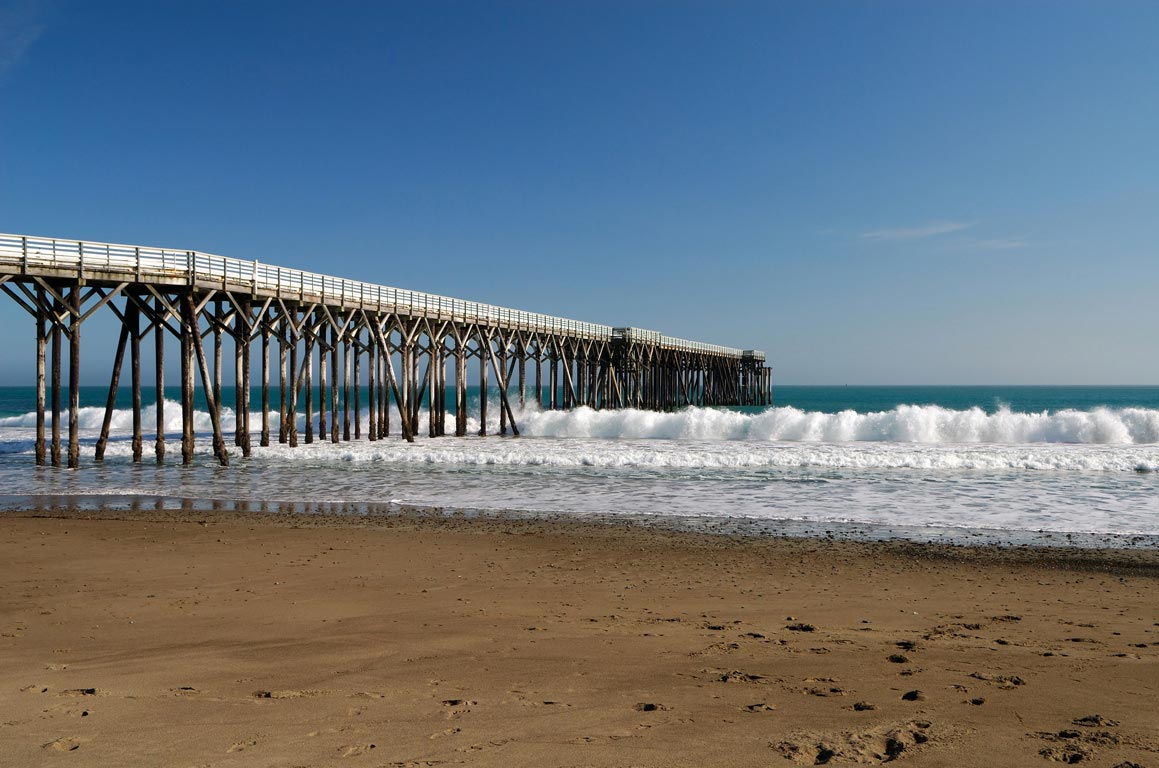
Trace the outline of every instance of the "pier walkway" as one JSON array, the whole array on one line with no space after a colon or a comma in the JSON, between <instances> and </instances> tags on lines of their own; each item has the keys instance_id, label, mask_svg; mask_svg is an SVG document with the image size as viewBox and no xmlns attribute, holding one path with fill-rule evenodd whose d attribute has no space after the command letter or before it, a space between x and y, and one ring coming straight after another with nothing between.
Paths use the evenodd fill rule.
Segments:
<instances>
[{"instance_id":1,"label":"pier walkway","mask_svg":"<svg viewBox=\"0 0 1159 768\"><path fill-rule=\"evenodd\" d=\"M492 375L498 388L499 433L519 435L512 400L521 406L532 396L544 409L597 408L673 409L685 406L764 405L771 403L771 375L763 352L695 342L637 328L605 326L192 251L0 234L0 289L35 318L37 379L36 464L61 465L62 342L68 344L68 467L79 466L79 386L82 324L100 309L113 312L121 323L96 459L102 461L127 352L133 412L133 459L140 462L144 451L141 386L141 343L151 335L157 402L153 450L158 463L166 456L164 401L166 339L173 337L179 343L182 423L181 453L184 463L193 461L195 378L199 373L213 428L214 454L223 465L230 459L221 422L223 353L234 354L235 414L251 413L252 359L257 356L261 391L259 444L362 440L379 440L391 435L393 413L400 436L413 442L425 407L429 437L447 435L449 414L459 437L468 432L467 361L475 359L480 393L490 392ZM251 452L249 419L238 418L233 442L245 457ZM479 397L480 435L487 434L488 396ZM270 403L271 376L276 376L278 403ZM305 434L300 436L297 415L304 411ZM453 383L453 408L442 407ZM365 394L367 423L362 425Z\"/></svg>"}]
</instances>

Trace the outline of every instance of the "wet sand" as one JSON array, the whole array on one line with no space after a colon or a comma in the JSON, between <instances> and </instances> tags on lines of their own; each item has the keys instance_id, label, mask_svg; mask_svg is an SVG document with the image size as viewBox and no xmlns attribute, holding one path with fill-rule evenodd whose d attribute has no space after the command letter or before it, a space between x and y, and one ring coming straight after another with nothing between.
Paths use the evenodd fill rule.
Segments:
<instances>
[{"instance_id":1,"label":"wet sand","mask_svg":"<svg viewBox=\"0 0 1159 768\"><path fill-rule=\"evenodd\" d=\"M415 516L374 518L145 513L40 517L6 512L0 525L0 765L358 766L752 766L901 763L914 766L1159 765L1159 553L977 548L792 539L753 539L557 521L470 520Z\"/></svg>"}]
</instances>

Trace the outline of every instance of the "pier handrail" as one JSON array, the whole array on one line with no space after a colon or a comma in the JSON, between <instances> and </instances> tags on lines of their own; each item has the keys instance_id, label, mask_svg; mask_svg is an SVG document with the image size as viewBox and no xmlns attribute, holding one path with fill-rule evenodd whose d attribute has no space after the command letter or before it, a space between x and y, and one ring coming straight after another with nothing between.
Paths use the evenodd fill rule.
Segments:
<instances>
[{"instance_id":1,"label":"pier handrail","mask_svg":"<svg viewBox=\"0 0 1159 768\"><path fill-rule=\"evenodd\" d=\"M405 289L362 282L268 264L257 260L249 261L196 251L0 233L0 265L17 266L22 274L30 270L75 269L82 280L90 273L110 274L141 281L143 276L188 280L189 284L221 282L223 286L242 286L256 290L266 290L346 304L373 305L382 311L404 311L546 333L564 333L594 340L611 340L614 336L676 350L731 357L758 355L763 360L763 353L681 339L642 329L613 327Z\"/></svg>"}]
</instances>

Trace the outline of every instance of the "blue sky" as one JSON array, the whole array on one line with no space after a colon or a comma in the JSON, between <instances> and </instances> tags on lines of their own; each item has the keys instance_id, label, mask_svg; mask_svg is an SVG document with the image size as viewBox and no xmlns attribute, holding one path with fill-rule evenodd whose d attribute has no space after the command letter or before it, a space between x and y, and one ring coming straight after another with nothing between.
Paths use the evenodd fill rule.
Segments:
<instances>
[{"instance_id":1,"label":"blue sky","mask_svg":"<svg viewBox=\"0 0 1159 768\"><path fill-rule=\"evenodd\" d=\"M1159 383L1159 4L1151 2L421 2L107 2L0 0L0 231L197 249L600 322L641 326L704 341L765 349L782 383ZM33 361L29 332L0 352L0 383L28 383ZM32 324L10 301L3 301L0 322ZM98 323L86 343L112 345L114 335Z\"/></svg>"}]
</instances>

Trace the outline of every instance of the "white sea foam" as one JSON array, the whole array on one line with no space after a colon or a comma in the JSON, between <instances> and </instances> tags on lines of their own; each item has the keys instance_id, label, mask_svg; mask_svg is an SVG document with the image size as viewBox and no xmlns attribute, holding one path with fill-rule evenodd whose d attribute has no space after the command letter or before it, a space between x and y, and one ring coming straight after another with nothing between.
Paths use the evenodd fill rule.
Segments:
<instances>
[{"instance_id":1,"label":"white sea foam","mask_svg":"<svg viewBox=\"0 0 1159 768\"><path fill-rule=\"evenodd\" d=\"M525 414L524 430L527 434L558 437L691 439L829 443L857 442L983 444L1073 443L1078 444L1147 444L1159 442L1159 410L1136 408L1024 413L1003 408L991 414L979 409L953 410L935 406L902 405L888 411L863 414L849 410L836 413L807 412L791 407L776 407L757 413L694 408L668 414L635 410L599 411L583 408L572 411L533 411Z\"/></svg>"},{"instance_id":2,"label":"white sea foam","mask_svg":"<svg viewBox=\"0 0 1159 768\"><path fill-rule=\"evenodd\" d=\"M977 408L954 410L936 406L902 405L888 411L861 413L849 410L836 413L809 412L790 407L775 407L754 414L720 409L692 408L666 413L630 409L597 411L586 407L568 411L543 411L530 406L515 415L522 433L530 436L571 438L829 443L869 442L935 444L1029 444L1142 445L1159 443L1159 410L1139 408L1046 411L1033 413L1015 412L1004 407L991 414ZM105 409L87 406L78 411L80 429L89 433L100 429ZM114 434L130 431L133 417L129 409L114 410L110 428ZM180 404L167 400L165 426L167 432L181 431ZM35 412L0 419L0 429L34 427ZM211 421L207 412L195 411L195 431L202 433L211 430ZM222 408L222 426L227 431L235 429L236 417L230 408ZM143 408L144 429L151 431L155 423L155 404ZM260 427L260 413L249 414L251 431ZM496 415L489 419L489 431L499 429ZM469 430L478 431L478 420L469 419ZM425 414L420 423L420 433L426 429ZM299 428L304 429L304 417L298 416ZM276 427L276 413L270 416ZM499 412L496 403L491 414Z\"/></svg>"},{"instance_id":3,"label":"white sea foam","mask_svg":"<svg viewBox=\"0 0 1159 768\"><path fill-rule=\"evenodd\" d=\"M0 476L8 494L171 495L190 498L357 503L396 498L409 503L552 512L650 514L862 522L869 524L1159 534L1159 410L1135 409L1025 413L905 406L881 413L809 413L786 407L751 413L696 408L674 413L626 411L516 412L523 438L478 437L400 440L396 413L388 440L366 440L366 411L362 413L363 440L335 445L320 441L292 448L277 443L277 414L271 414L272 444L228 472L215 471L206 413L196 415L198 461L192 469L129 463L131 412L116 411L107 462L99 473L28 472L25 460L3 457ZM35 416L29 414L0 420L0 454L30 453ZM92 407L81 412L82 464L90 463L104 411ZM166 412L171 454L180 428L180 408L172 402ZM231 453L234 418L227 410L222 419ZM144 415L148 454L154 414L150 407ZM261 415L249 415L255 443ZM480 424L469 418L468 433L474 436ZM492 417L487 431L497 435L498 422Z\"/></svg>"}]
</instances>

